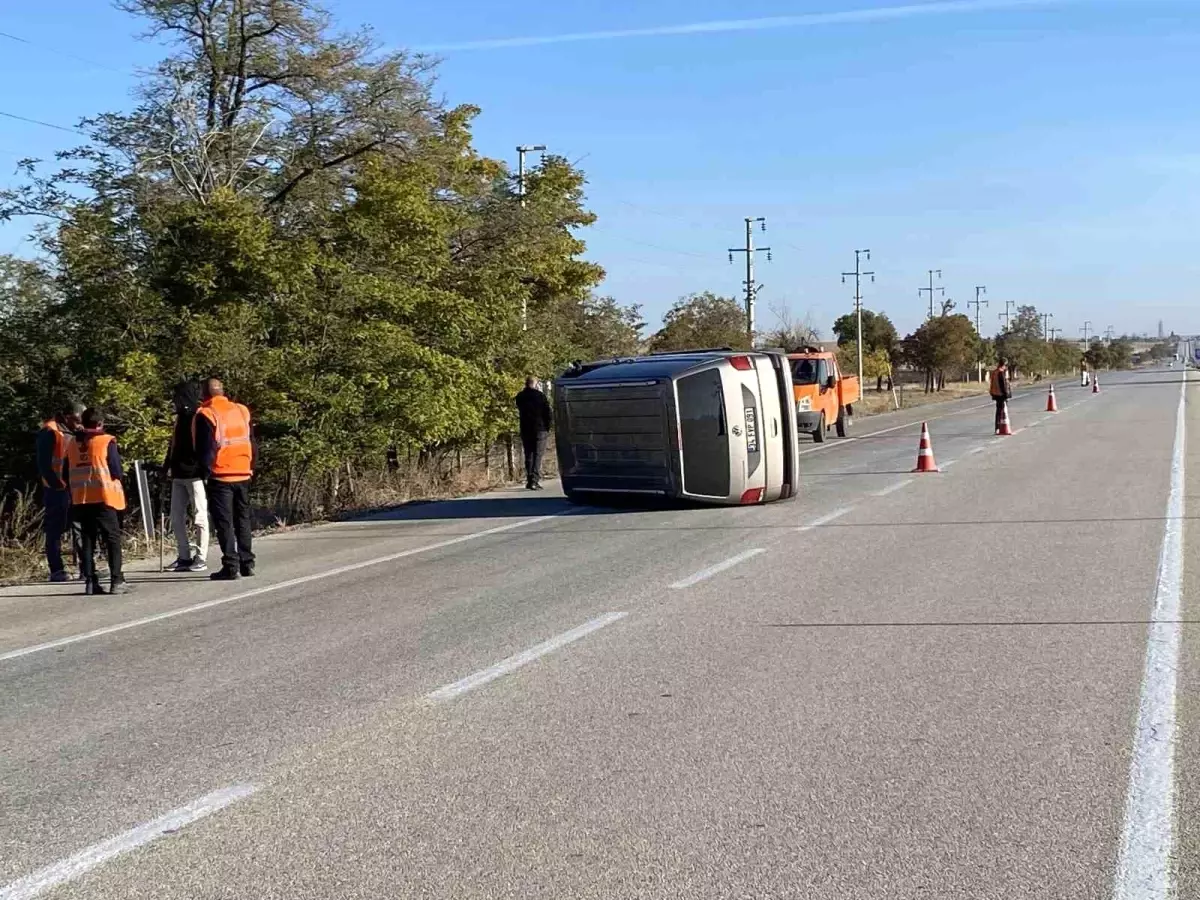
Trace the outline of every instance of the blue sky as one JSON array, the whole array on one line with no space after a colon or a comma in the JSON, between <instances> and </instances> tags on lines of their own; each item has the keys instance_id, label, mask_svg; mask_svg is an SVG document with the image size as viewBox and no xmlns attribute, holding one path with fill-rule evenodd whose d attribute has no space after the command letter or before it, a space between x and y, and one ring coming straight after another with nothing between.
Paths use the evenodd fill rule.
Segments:
<instances>
[{"instance_id":1,"label":"blue sky","mask_svg":"<svg viewBox=\"0 0 1200 900\"><path fill-rule=\"evenodd\" d=\"M983 330L993 332L1005 300L1035 304L1072 338L1088 319L1097 330L1153 331L1159 319L1183 334L1200 332L1200 255L1193 251L1200 200L1200 126L1196 90L1200 68L1200 3L1195 0L1076 0L1019 2L958 0L938 10L809 19L804 16L920 5L892 0L705 0L511 5L488 0L347 1L329 5L341 25L372 24L380 40L394 46L450 48L466 43L779 17L792 20L737 30L717 24L707 31L441 50L440 90L449 102L479 104L478 143L483 152L513 161L516 143L545 143L588 171L590 204L600 219L588 235L589 254L609 272L603 291L642 305L652 325L680 294L707 289L734 295L741 289L741 263L728 264L725 250L742 242L744 216L766 216L773 261L760 260L760 328L773 324L773 307L813 321L828 336L831 320L851 307L852 286L840 283L856 248L870 247L877 281L865 288L866 306L887 312L903 332L919 325L926 304L916 294L930 267L943 270L942 284L963 310L977 283L989 287ZM48 0L0 12L0 30L34 43L0 42L0 111L66 125L89 113L128 106L132 68L156 60L157 48L136 39L140 23L97 0ZM0 184L9 183L19 155L45 156L74 142L70 134L0 117ZM26 223L0 227L0 252L20 249ZM102 68L50 53L50 49L102 63Z\"/></svg>"}]
</instances>

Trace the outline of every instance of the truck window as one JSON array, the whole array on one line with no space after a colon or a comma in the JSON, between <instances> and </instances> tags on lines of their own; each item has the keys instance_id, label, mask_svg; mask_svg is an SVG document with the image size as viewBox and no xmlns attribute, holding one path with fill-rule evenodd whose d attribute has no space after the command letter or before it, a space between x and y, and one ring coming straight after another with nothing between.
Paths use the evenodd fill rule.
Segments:
<instances>
[{"instance_id":1,"label":"truck window","mask_svg":"<svg viewBox=\"0 0 1200 900\"><path fill-rule=\"evenodd\" d=\"M818 359L816 369L816 378L815 383L823 386L831 373L829 368L828 361L824 359Z\"/></svg>"},{"instance_id":2,"label":"truck window","mask_svg":"<svg viewBox=\"0 0 1200 900\"><path fill-rule=\"evenodd\" d=\"M677 383L677 389L684 490L689 493L715 497L725 497L730 493L730 462L729 431L725 413L725 403L719 370L711 369L680 378Z\"/></svg>"},{"instance_id":3,"label":"truck window","mask_svg":"<svg viewBox=\"0 0 1200 900\"><path fill-rule=\"evenodd\" d=\"M817 372L817 361L813 359L799 359L794 362L793 367L793 383L799 385L812 385L818 383Z\"/></svg>"}]
</instances>

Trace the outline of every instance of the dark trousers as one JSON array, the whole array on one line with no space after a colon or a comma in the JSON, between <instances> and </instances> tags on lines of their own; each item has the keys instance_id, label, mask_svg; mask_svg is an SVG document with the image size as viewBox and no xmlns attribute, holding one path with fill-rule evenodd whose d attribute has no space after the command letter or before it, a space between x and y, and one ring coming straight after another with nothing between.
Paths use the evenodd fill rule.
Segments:
<instances>
[{"instance_id":1,"label":"dark trousers","mask_svg":"<svg viewBox=\"0 0 1200 900\"><path fill-rule=\"evenodd\" d=\"M995 430L999 431L1004 417L1006 404L1008 402L1006 398L992 397L996 405L995 420Z\"/></svg>"},{"instance_id":2,"label":"dark trousers","mask_svg":"<svg viewBox=\"0 0 1200 900\"><path fill-rule=\"evenodd\" d=\"M534 434L521 434L524 450L526 481L527 488L540 484L542 463L548 439L548 432L541 432Z\"/></svg>"},{"instance_id":3,"label":"dark trousers","mask_svg":"<svg viewBox=\"0 0 1200 900\"><path fill-rule=\"evenodd\" d=\"M117 510L102 503L76 505L71 508L72 515L80 527L80 570L85 581L96 579L95 548L97 540L103 541L108 562L111 582L123 581L121 537L121 528Z\"/></svg>"},{"instance_id":4,"label":"dark trousers","mask_svg":"<svg viewBox=\"0 0 1200 900\"><path fill-rule=\"evenodd\" d=\"M252 521L249 492L250 481L226 482L209 479L206 483L209 515L222 552L222 567L230 571L255 564L255 557L252 551Z\"/></svg>"},{"instance_id":5,"label":"dark trousers","mask_svg":"<svg viewBox=\"0 0 1200 900\"><path fill-rule=\"evenodd\" d=\"M79 528L72 522L69 492L46 489L44 497L44 512L43 527L45 538L45 554L51 574L65 572L65 566L62 553L62 536L70 531L74 551L77 559L82 559Z\"/></svg>"}]
</instances>

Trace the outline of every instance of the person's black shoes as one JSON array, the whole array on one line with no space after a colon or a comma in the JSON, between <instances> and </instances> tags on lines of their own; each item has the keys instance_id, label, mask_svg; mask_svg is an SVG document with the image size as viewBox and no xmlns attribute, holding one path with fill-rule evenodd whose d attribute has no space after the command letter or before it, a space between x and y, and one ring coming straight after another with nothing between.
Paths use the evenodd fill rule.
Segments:
<instances>
[{"instance_id":1,"label":"person's black shoes","mask_svg":"<svg viewBox=\"0 0 1200 900\"><path fill-rule=\"evenodd\" d=\"M209 576L211 581L230 581L237 580L240 576L238 570L224 567Z\"/></svg>"},{"instance_id":2,"label":"person's black shoes","mask_svg":"<svg viewBox=\"0 0 1200 900\"><path fill-rule=\"evenodd\" d=\"M239 569L241 577L255 577L255 569L253 564L241 564Z\"/></svg>"},{"instance_id":3,"label":"person's black shoes","mask_svg":"<svg viewBox=\"0 0 1200 900\"><path fill-rule=\"evenodd\" d=\"M98 577L85 581L84 592L85 595L104 595L106 592Z\"/></svg>"}]
</instances>

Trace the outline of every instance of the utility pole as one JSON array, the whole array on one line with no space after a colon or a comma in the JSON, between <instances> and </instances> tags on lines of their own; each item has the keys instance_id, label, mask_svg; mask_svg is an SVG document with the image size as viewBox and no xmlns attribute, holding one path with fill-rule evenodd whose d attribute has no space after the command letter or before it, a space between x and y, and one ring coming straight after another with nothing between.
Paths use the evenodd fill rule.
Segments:
<instances>
[{"instance_id":1,"label":"utility pole","mask_svg":"<svg viewBox=\"0 0 1200 900\"><path fill-rule=\"evenodd\" d=\"M1085 351L1089 345L1089 331L1093 323L1089 320L1084 322L1084 326L1080 329L1083 335L1083 343Z\"/></svg>"},{"instance_id":2,"label":"utility pole","mask_svg":"<svg viewBox=\"0 0 1200 900\"><path fill-rule=\"evenodd\" d=\"M518 156L518 193L520 208L524 209L526 205L525 194L525 182L526 178L525 161L525 154L530 152L547 150L545 145L518 145L516 149ZM522 331L527 330L528 308L527 296L522 295L521 324Z\"/></svg>"},{"instance_id":3,"label":"utility pole","mask_svg":"<svg viewBox=\"0 0 1200 900\"><path fill-rule=\"evenodd\" d=\"M1041 316L1043 328L1044 339L1048 342L1049 340L1049 320L1055 316L1051 313L1043 313Z\"/></svg>"},{"instance_id":4,"label":"utility pole","mask_svg":"<svg viewBox=\"0 0 1200 900\"><path fill-rule=\"evenodd\" d=\"M1011 318L1010 309L1016 305L1015 301L1007 300L1005 302L1005 312L998 314L998 318L1004 320L1004 331L1006 332L1010 329L1011 323Z\"/></svg>"},{"instance_id":5,"label":"utility pole","mask_svg":"<svg viewBox=\"0 0 1200 900\"><path fill-rule=\"evenodd\" d=\"M929 278L929 287L919 288L918 292L919 296L927 292L929 293L929 317L931 320L934 316L934 305L935 291L940 291L943 296L945 295L945 287L934 288L934 275L940 280L942 276L942 270L929 270L928 274Z\"/></svg>"},{"instance_id":6,"label":"utility pole","mask_svg":"<svg viewBox=\"0 0 1200 900\"><path fill-rule=\"evenodd\" d=\"M1115 331L1113 325L1107 326L1105 334L1107 342L1111 344L1115 335Z\"/></svg>"},{"instance_id":7,"label":"utility pole","mask_svg":"<svg viewBox=\"0 0 1200 900\"><path fill-rule=\"evenodd\" d=\"M870 275L872 283L875 279L873 271L867 272L861 271L860 264L860 257L863 256L870 261L870 249L855 250L855 269L853 273L842 272L842 283L845 283L847 277L853 276L855 280L855 309L857 320L856 328L857 334L858 373L860 390L862 390L864 368L863 357L863 350L864 344L862 318L861 277Z\"/></svg>"},{"instance_id":8,"label":"utility pole","mask_svg":"<svg viewBox=\"0 0 1200 900\"><path fill-rule=\"evenodd\" d=\"M733 263L733 253L746 253L746 280L745 278L747 334L752 348L754 344L756 327L755 314L755 305L756 295L762 286L755 283L754 268L754 256L756 249L767 253L767 261L771 260L771 247L765 247L755 248L753 241L753 225L758 222L761 231L766 232L765 217L745 217L745 248L732 248L728 250L730 263Z\"/></svg>"},{"instance_id":9,"label":"utility pole","mask_svg":"<svg viewBox=\"0 0 1200 900\"><path fill-rule=\"evenodd\" d=\"M975 306L975 324L977 335L982 339L980 320L980 314L981 306L988 306L988 300L981 300L981 295L986 294L987 290L986 286L975 286L975 301L967 301L967 307ZM977 376L980 383L983 381L983 374L982 359L977 359Z\"/></svg>"},{"instance_id":10,"label":"utility pole","mask_svg":"<svg viewBox=\"0 0 1200 900\"><path fill-rule=\"evenodd\" d=\"M1054 341L1057 340L1057 336L1063 332L1063 329L1056 327L1050 327L1047 331L1050 341Z\"/></svg>"}]
</instances>

